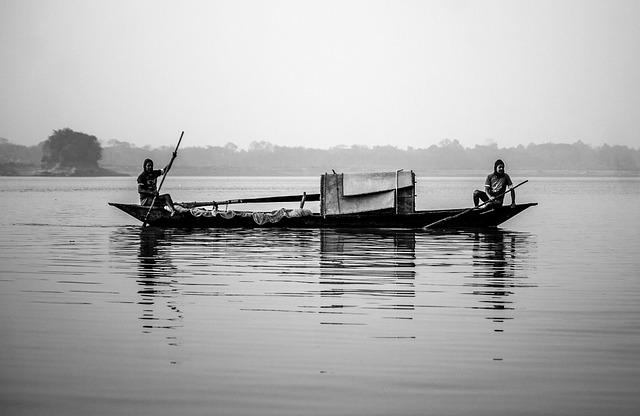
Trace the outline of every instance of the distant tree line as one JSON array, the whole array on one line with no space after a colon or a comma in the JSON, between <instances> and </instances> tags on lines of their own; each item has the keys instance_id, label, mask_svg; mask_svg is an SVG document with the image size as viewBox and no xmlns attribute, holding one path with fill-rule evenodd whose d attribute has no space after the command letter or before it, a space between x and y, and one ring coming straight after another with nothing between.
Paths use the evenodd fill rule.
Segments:
<instances>
[{"instance_id":1,"label":"distant tree line","mask_svg":"<svg viewBox=\"0 0 640 416\"><path fill-rule=\"evenodd\" d=\"M327 150L299 147L278 146L264 141L252 143L245 151L230 142L224 146L188 147L181 149L173 167L174 173L220 175L249 174L298 175L315 175L331 171L342 172L390 171L398 169L410 169L420 174L449 174L455 171L490 171L496 158L504 159L509 170L529 171L542 173L563 171L580 173L609 172L640 174L640 149L633 149L626 146L608 146L591 147L579 141L573 144L533 144L508 148L500 148L495 144L463 148L457 140L443 140L439 144L424 148L399 149L393 146L338 146ZM111 168L132 174L142 169L142 161L149 156L159 166L164 165L170 158L173 147L139 148L128 143L111 140L104 149L102 163Z\"/></svg>"},{"instance_id":2,"label":"distant tree line","mask_svg":"<svg viewBox=\"0 0 640 416\"><path fill-rule=\"evenodd\" d=\"M449 174L466 171L473 172L491 170L495 159L500 158L506 161L508 171L527 171L545 173L569 172L585 174L600 172L640 175L640 150L622 146L590 146L579 141L572 144L534 144L501 149L495 144L465 148L456 140L444 139L439 144L423 148L400 149L393 146L338 146L326 150L301 147L278 146L264 141L254 141L246 151L230 142L223 146L189 147L180 148L172 169L173 175L316 175L333 170L339 172L392 171L398 169L413 169L418 175ZM159 168L169 161L173 147L138 147L125 141L110 140L103 147L95 137L66 128L55 131L46 141L30 147L13 144L5 139L0 139L0 175L26 174L30 171L60 167L83 167L84 171L108 168L112 172L134 175L142 170L142 161L151 157Z\"/></svg>"},{"instance_id":3,"label":"distant tree line","mask_svg":"<svg viewBox=\"0 0 640 416\"><path fill-rule=\"evenodd\" d=\"M5 138L0 138L0 175L4 176L22 174L34 169L37 163L39 164L43 153L42 148L43 144L41 143L36 146L32 146L28 147L11 143Z\"/></svg>"}]
</instances>

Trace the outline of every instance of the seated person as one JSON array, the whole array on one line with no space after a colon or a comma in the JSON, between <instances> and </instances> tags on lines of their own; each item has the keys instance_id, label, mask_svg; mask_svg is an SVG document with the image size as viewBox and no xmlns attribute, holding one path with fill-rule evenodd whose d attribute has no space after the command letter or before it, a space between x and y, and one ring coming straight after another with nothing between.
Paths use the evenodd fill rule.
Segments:
<instances>
[{"instance_id":1,"label":"seated person","mask_svg":"<svg viewBox=\"0 0 640 416\"><path fill-rule=\"evenodd\" d=\"M173 215L176 213L173 202L169 194L158 195L156 182L159 176L163 175L168 171L167 166L163 169L157 170L153 170L153 161L150 159L145 159L143 166L143 172L137 177L138 189L140 200L140 204L144 206L165 206L168 211Z\"/></svg>"},{"instance_id":2,"label":"seated person","mask_svg":"<svg viewBox=\"0 0 640 416\"><path fill-rule=\"evenodd\" d=\"M494 164L494 172L488 175L485 181L485 191L475 190L473 196L474 206L478 208L480 199L485 203L487 208L490 208L502 206L506 192L513 185L509 175L505 171L505 166L503 161L499 159ZM510 193L511 197L511 206L515 205L515 190L511 189Z\"/></svg>"}]
</instances>

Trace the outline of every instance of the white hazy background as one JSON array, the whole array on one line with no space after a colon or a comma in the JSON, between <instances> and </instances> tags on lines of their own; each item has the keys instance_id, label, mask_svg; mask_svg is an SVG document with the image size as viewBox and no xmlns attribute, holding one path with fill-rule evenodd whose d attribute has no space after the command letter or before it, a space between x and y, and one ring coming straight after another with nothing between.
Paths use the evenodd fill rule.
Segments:
<instances>
[{"instance_id":1,"label":"white hazy background","mask_svg":"<svg viewBox=\"0 0 640 416\"><path fill-rule=\"evenodd\" d=\"M66 127L96 136L104 141L113 139L154 146L173 145L182 129L190 146L219 146L231 142L245 148L253 141L268 141L277 145L323 148L354 144L425 148L446 138L459 141L464 147L494 143L502 147L552 142L638 146L640 139L640 1L603 0L501 1L326 1L0 0L0 136L18 144L33 145L45 140L54 130Z\"/></svg>"}]
</instances>

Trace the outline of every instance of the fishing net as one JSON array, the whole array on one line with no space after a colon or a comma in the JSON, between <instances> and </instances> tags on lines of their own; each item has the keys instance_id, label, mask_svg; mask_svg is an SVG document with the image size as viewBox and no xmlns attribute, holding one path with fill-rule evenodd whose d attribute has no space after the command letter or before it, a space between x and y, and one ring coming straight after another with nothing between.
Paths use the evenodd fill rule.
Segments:
<instances>
[{"instance_id":1,"label":"fishing net","mask_svg":"<svg viewBox=\"0 0 640 416\"><path fill-rule=\"evenodd\" d=\"M255 223L259 225L263 225L267 223L276 223L285 218L290 218L307 216L312 215L312 210L300 208L294 209L288 209L282 208L276 211L264 212L246 212L230 210L225 211L211 210L200 208L193 208L189 209L178 205L176 205L176 210L179 212L184 213L188 212L195 217L211 217L218 216L226 219L230 219L237 216L248 217L252 217Z\"/></svg>"}]
</instances>

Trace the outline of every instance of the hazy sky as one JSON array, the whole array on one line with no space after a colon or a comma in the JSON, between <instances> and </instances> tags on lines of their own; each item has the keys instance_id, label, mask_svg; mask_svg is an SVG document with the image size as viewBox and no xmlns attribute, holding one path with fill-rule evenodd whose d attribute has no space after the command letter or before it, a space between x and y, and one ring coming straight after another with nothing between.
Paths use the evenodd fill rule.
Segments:
<instances>
[{"instance_id":1,"label":"hazy sky","mask_svg":"<svg viewBox=\"0 0 640 416\"><path fill-rule=\"evenodd\" d=\"M325 148L343 144L410 146L425 148L444 139L457 140L466 147L496 142L500 147L551 142L640 146L640 1L603 0L407 1L323 1L0 0L0 137L28 146L47 139L53 130L66 127L95 136L104 141L115 139L148 146L174 145L184 129L183 146L217 146L232 142L245 149L253 141L267 141L279 145Z\"/></svg>"}]
</instances>

